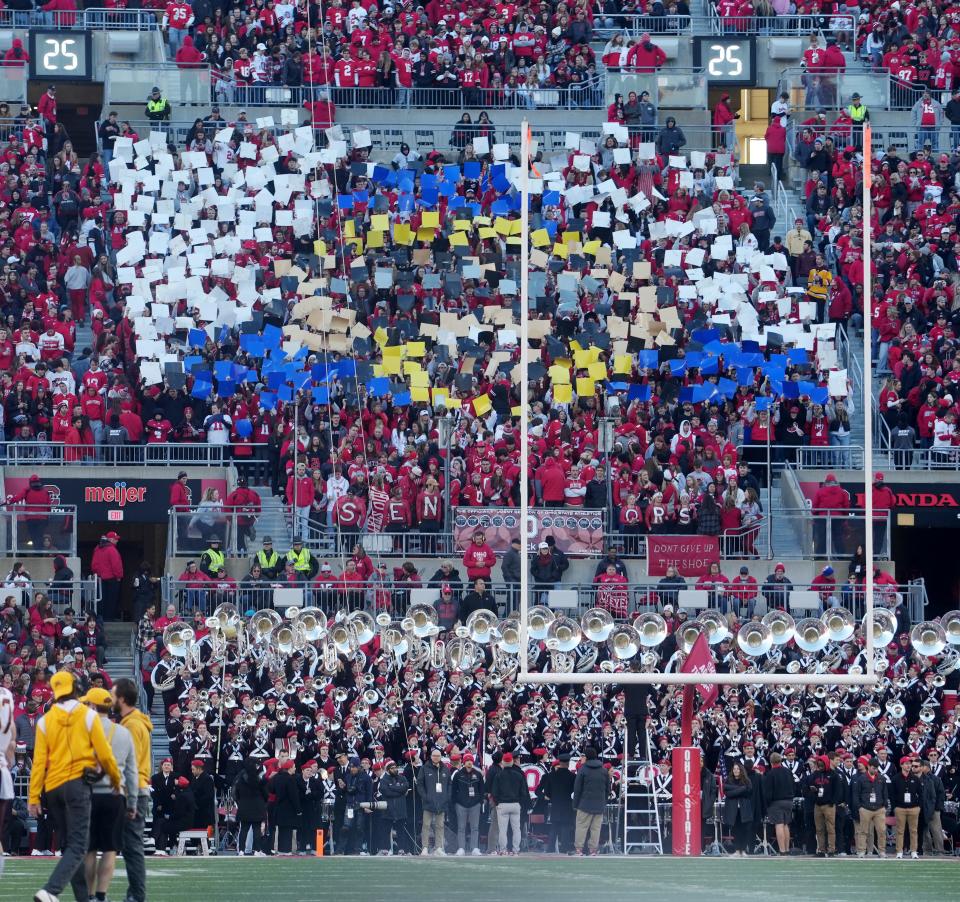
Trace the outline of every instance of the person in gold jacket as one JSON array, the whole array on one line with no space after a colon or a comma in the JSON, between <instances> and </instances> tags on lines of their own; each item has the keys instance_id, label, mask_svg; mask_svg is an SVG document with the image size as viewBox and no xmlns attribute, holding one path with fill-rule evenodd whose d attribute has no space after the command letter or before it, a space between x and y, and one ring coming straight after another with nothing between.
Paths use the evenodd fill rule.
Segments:
<instances>
[{"instance_id":1,"label":"person in gold jacket","mask_svg":"<svg viewBox=\"0 0 960 902\"><path fill-rule=\"evenodd\" d=\"M45 803L62 844L62 855L47 882L34 896L34 902L58 902L59 893L70 883L78 900L86 897L87 889L82 863L88 848L92 798L92 784L106 774L114 791L119 791L121 778L114 755L97 713L79 702L73 674L61 670L49 680L55 701L37 724L28 803L31 816L39 816L42 792L46 794Z\"/></svg>"}]
</instances>

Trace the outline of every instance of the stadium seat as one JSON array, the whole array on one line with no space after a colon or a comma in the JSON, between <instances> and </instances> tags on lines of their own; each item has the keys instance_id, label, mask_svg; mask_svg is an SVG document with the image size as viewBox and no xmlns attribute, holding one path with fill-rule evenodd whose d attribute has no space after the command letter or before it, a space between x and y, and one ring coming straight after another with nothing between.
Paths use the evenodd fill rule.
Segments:
<instances>
[{"instance_id":1,"label":"stadium seat","mask_svg":"<svg viewBox=\"0 0 960 902\"><path fill-rule=\"evenodd\" d=\"M704 590L696 590L686 589L681 590L677 593L678 607L688 612L695 612L710 607L709 591Z\"/></svg>"}]
</instances>

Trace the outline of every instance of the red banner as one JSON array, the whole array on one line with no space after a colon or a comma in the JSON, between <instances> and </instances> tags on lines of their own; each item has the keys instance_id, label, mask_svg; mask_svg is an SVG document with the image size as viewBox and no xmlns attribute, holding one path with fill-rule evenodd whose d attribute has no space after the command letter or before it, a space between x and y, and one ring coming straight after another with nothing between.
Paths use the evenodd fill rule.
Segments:
<instances>
[{"instance_id":1,"label":"red banner","mask_svg":"<svg viewBox=\"0 0 960 902\"><path fill-rule=\"evenodd\" d=\"M720 561L719 538L714 536L701 536L651 535L647 538L647 562L648 576L664 576L669 565L675 565L681 577L700 576L709 572L710 564Z\"/></svg>"},{"instance_id":2,"label":"red banner","mask_svg":"<svg viewBox=\"0 0 960 902\"><path fill-rule=\"evenodd\" d=\"M672 837L672 851L674 855L688 857L700 855L702 850L701 821L701 768L700 749L695 747L675 747L672 753L672 768L673 772L672 789L672 820L673 824Z\"/></svg>"},{"instance_id":3,"label":"red banner","mask_svg":"<svg viewBox=\"0 0 960 902\"><path fill-rule=\"evenodd\" d=\"M681 673L692 673L715 674L716 668L714 660L709 648L706 635L701 632L681 668ZM701 707L707 707L712 704L718 694L717 684L707 683L702 684L696 684L696 689L701 701Z\"/></svg>"},{"instance_id":4,"label":"red banner","mask_svg":"<svg viewBox=\"0 0 960 902\"><path fill-rule=\"evenodd\" d=\"M603 553L604 516L601 510L530 508L527 519L527 533L531 548L550 534L555 538L557 548L566 553L577 555L591 555ZM477 529L485 531L488 544L499 554L508 550L512 538L519 535L521 518L519 508L497 508L489 509L459 506L454 509L453 532L457 549L463 550L469 545Z\"/></svg>"}]
</instances>

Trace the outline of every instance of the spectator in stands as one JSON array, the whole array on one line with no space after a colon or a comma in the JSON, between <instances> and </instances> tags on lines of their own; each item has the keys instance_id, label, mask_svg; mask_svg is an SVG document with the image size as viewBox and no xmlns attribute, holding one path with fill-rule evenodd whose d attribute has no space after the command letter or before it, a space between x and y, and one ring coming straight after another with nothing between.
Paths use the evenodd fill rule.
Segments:
<instances>
[{"instance_id":1,"label":"spectator in stands","mask_svg":"<svg viewBox=\"0 0 960 902\"><path fill-rule=\"evenodd\" d=\"M766 601L768 610L787 610L789 599L789 595L793 588L793 583L786 575L786 567L782 562L778 562L775 566L773 573L767 576L762 588L762 593Z\"/></svg>"},{"instance_id":2,"label":"spectator in stands","mask_svg":"<svg viewBox=\"0 0 960 902\"><path fill-rule=\"evenodd\" d=\"M117 547L120 537L116 532L111 531L102 536L93 554L90 567L92 573L100 579L102 596L102 616L104 620L117 620L120 616L120 590L124 575L123 562Z\"/></svg>"}]
</instances>

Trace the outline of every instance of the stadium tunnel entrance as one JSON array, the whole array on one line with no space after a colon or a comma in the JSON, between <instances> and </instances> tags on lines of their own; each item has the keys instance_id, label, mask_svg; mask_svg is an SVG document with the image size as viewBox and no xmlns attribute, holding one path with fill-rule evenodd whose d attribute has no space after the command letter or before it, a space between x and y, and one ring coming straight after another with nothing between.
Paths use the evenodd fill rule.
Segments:
<instances>
[{"instance_id":1,"label":"stadium tunnel entrance","mask_svg":"<svg viewBox=\"0 0 960 902\"><path fill-rule=\"evenodd\" d=\"M78 527L78 554L82 562L84 575L88 574L92 554L104 534L112 530L120 536L117 548L123 561L124 577L121 589L120 611L121 619L130 621L134 619L132 592L132 581L143 561L150 561L153 575L162 576L167 547L167 525L158 523L131 522L101 523L79 522Z\"/></svg>"},{"instance_id":2,"label":"stadium tunnel entrance","mask_svg":"<svg viewBox=\"0 0 960 902\"><path fill-rule=\"evenodd\" d=\"M956 563L956 550L960 529L895 526L892 535L892 549L898 583L923 578L926 585L929 604L925 615L928 620L960 607L960 568Z\"/></svg>"},{"instance_id":3,"label":"stadium tunnel entrance","mask_svg":"<svg viewBox=\"0 0 960 902\"><path fill-rule=\"evenodd\" d=\"M104 87L102 83L72 83L65 80L56 82L57 92L57 119L64 127L75 150L80 158L86 158L97 149L97 135L98 115L103 105L104 95ZM28 101L35 115L38 101L51 82L43 81L31 81L28 86Z\"/></svg>"}]
</instances>

